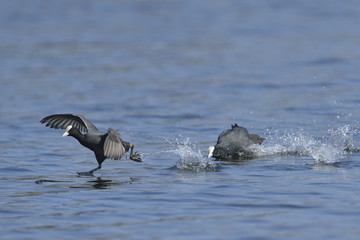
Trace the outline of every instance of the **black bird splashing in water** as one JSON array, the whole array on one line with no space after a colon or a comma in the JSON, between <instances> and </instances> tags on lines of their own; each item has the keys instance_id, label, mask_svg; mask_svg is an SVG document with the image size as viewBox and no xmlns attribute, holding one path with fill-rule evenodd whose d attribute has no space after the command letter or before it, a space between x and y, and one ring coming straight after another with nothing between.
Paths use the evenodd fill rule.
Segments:
<instances>
[{"instance_id":1,"label":"black bird splashing in water","mask_svg":"<svg viewBox=\"0 0 360 240\"><path fill-rule=\"evenodd\" d=\"M133 151L134 145L121 139L118 132L111 128L106 132L101 132L88 120L81 115L65 114L54 114L56 115L51 115L44 118L40 121L42 124L47 123L46 126L51 128L60 129L66 129L66 130L62 137L71 136L77 139L80 143L80 144L94 152L98 163L98 167L88 172L78 172L79 175L93 175L93 172L101 169L103 161L107 158L118 160L127 152L131 149L130 155L130 159L137 162L142 162L140 155Z\"/></svg>"},{"instance_id":2,"label":"black bird splashing in water","mask_svg":"<svg viewBox=\"0 0 360 240\"><path fill-rule=\"evenodd\" d=\"M212 157L216 158L218 160L235 160L252 158L254 153L249 150L249 146L256 144L261 144L266 138L262 138L255 134L249 134L246 128L238 126L237 124L233 124L231 129L226 130L221 133L218 138L216 145L209 147L209 158Z\"/></svg>"}]
</instances>

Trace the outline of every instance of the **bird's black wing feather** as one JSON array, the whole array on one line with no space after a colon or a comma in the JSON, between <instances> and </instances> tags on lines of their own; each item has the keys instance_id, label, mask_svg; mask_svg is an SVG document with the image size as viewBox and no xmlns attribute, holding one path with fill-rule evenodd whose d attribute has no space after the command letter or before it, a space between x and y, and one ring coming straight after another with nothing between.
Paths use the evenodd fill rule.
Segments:
<instances>
[{"instance_id":1,"label":"bird's black wing feather","mask_svg":"<svg viewBox=\"0 0 360 240\"><path fill-rule=\"evenodd\" d=\"M222 132L218 137L217 143L220 143L221 139L225 137L230 134L232 130L226 130Z\"/></svg>"},{"instance_id":2,"label":"bird's black wing feather","mask_svg":"<svg viewBox=\"0 0 360 240\"><path fill-rule=\"evenodd\" d=\"M85 133L91 131L97 131L97 128L88 120L82 116L81 115L65 114L53 114L55 115L51 115L44 118L40 121L42 124L47 123L46 126L51 128L60 129L65 129L70 125L76 128L80 131Z\"/></svg>"}]
</instances>

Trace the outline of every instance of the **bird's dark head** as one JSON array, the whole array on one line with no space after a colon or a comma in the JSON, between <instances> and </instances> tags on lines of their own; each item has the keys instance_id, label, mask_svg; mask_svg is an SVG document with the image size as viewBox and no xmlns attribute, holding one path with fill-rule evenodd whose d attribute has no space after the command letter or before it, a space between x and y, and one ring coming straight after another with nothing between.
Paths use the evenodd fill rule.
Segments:
<instances>
[{"instance_id":1,"label":"bird's dark head","mask_svg":"<svg viewBox=\"0 0 360 240\"><path fill-rule=\"evenodd\" d=\"M64 131L63 137L70 136L75 136L73 135L76 130L72 125L69 125L66 129L65 133Z\"/></svg>"}]
</instances>

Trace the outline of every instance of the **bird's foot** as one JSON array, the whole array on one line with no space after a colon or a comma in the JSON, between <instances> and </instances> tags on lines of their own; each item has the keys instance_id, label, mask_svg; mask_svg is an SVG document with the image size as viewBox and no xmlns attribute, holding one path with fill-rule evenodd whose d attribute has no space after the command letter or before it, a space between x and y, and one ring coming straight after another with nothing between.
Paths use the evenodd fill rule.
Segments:
<instances>
[{"instance_id":1,"label":"bird's foot","mask_svg":"<svg viewBox=\"0 0 360 240\"><path fill-rule=\"evenodd\" d=\"M130 159L137 162L142 162L142 160L140 154L139 154L136 152L134 152L134 153L130 155Z\"/></svg>"},{"instance_id":2,"label":"bird's foot","mask_svg":"<svg viewBox=\"0 0 360 240\"><path fill-rule=\"evenodd\" d=\"M93 173L98 170L101 169L101 164L99 164L97 168L92 169L91 171L85 172L77 172L78 174L78 176L94 176Z\"/></svg>"},{"instance_id":3,"label":"bird's foot","mask_svg":"<svg viewBox=\"0 0 360 240\"><path fill-rule=\"evenodd\" d=\"M77 172L77 173L79 177L84 176L94 176L93 172L95 171L89 171L87 172Z\"/></svg>"}]
</instances>

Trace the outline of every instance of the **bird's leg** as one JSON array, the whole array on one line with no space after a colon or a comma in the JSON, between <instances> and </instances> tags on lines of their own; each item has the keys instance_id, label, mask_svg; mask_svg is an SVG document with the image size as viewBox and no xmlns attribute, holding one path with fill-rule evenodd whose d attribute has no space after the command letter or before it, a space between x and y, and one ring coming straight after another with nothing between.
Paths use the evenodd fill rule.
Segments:
<instances>
[{"instance_id":1,"label":"bird's leg","mask_svg":"<svg viewBox=\"0 0 360 240\"><path fill-rule=\"evenodd\" d=\"M92 173L100 169L101 169L102 165L101 167L101 164L99 164L98 167L93 169L94 170L92 170L88 172Z\"/></svg>"},{"instance_id":2,"label":"bird's leg","mask_svg":"<svg viewBox=\"0 0 360 240\"><path fill-rule=\"evenodd\" d=\"M95 168L87 172L78 172L78 175L81 176L93 176L93 173L98 170L101 169L101 164L99 164L98 167Z\"/></svg>"},{"instance_id":3,"label":"bird's leg","mask_svg":"<svg viewBox=\"0 0 360 240\"><path fill-rule=\"evenodd\" d=\"M130 152L130 159L137 162L142 162L142 160L140 156L137 152L133 152L134 146L133 144L130 144L131 151Z\"/></svg>"}]
</instances>

